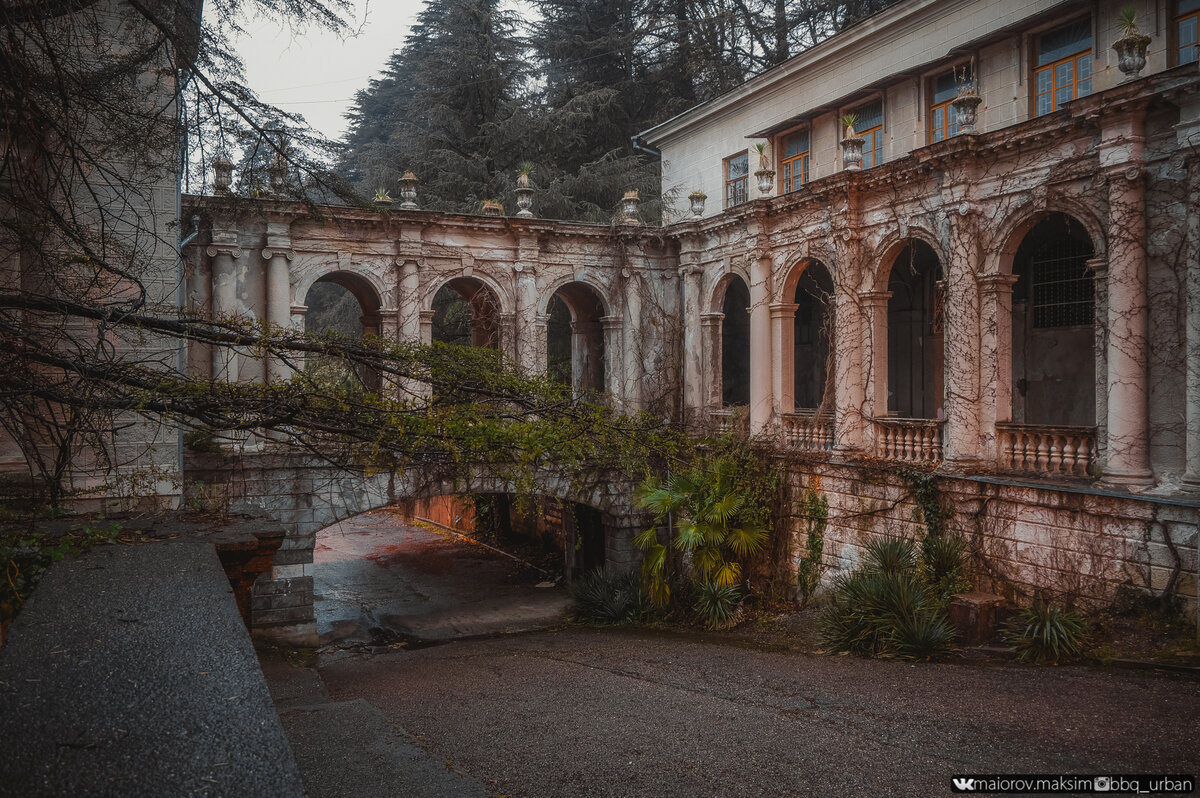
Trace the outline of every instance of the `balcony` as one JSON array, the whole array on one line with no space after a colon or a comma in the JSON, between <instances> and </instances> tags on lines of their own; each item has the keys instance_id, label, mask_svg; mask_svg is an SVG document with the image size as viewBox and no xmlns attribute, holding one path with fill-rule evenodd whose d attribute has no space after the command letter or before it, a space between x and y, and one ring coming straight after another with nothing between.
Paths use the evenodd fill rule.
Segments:
<instances>
[{"instance_id":1,"label":"balcony","mask_svg":"<svg viewBox=\"0 0 1200 798\"><path fill-rule=\"evenodd\" d=\"M875 453L877 457L898 462L921 464L932 464L940 462L943 458L941 422L931 419L897 418L878 418L873 421L875 433Z\"/></svg>"},{"instance_id":2,"label":"balcony","mask_svg":"<svg viewBox=\"0 0 1200 798\"><path fill-rule=\"evenodd\" d=\"M996 427L999 470L1008 472L1041 476L1087 478L1094 470L1092 466L1096 448L1094 427L1045 426L998 423Z\"/></svg>"},{"instance_id":3,"label":"balcony","mask_svg":"<svg viewBox=\"0 0 1200 798\"><path fill-rule=\"evenodd\" d=\"M833 413L811 410L785 414L781 416L785 442L793 449L806 452L828 452L833 448L835 427Z\"/></svg>"}]
</instances>

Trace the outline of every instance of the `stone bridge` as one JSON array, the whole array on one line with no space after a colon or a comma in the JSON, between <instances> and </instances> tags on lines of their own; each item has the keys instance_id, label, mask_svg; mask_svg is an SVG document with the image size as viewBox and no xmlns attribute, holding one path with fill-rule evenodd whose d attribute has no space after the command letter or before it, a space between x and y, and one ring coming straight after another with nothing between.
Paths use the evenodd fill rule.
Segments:
<instances>
[{"instance_id":1,"label":"stone bridge","mask_svg":"<svg viewBox=\"0 0 1200 798\"><path fill-rule=\"evenodd\" d=\"M251 626L258 634L301 645L317 644L313 602L314 549L317 531L356 514L417 499L458 494L512 494L518 492L510 479L488 468L473 466L464 472L392 471L370 473L337 467L298 453L266 451L236 455L191 453L186 460L185 475L192 504L210 503L237 512L266 513L282 523L286 534L270 572L259 577L254 586ZM636 566L639 555L631 541L648 523L646 515L632 507L633 483L626 474L594 472L583 478L563 470L545 467L532 476L538 495L580 504L600 511L604 537L604 566L612 572L625 572Z\"/></svg>"}]
</instances>

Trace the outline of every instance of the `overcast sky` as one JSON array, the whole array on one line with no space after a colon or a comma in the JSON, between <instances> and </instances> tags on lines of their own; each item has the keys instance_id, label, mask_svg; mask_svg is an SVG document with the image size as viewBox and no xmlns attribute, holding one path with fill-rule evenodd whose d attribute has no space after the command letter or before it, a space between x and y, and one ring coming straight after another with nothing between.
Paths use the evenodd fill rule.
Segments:
<instances>
[{"instance_id":1,"label":"overcast sky","mask_svg":"<svg viewBox=\"0 0 1200 798\"><path fill-rule=\"evenodd\" d=\"M245 63L248 83L263 100L289 112L302 114L313 127L331 138L339 138L345 132L347 123L343 116L349 107L356 91L366 86L370 78L377 76L389 55L401 47L423 4L421 0L355 0L356 12L361 31L358 37L342 40L324 31L312 31L298 36L269 22L253 19L245 26L250 34L237 43Z\"/></svg>"}]
</instances>

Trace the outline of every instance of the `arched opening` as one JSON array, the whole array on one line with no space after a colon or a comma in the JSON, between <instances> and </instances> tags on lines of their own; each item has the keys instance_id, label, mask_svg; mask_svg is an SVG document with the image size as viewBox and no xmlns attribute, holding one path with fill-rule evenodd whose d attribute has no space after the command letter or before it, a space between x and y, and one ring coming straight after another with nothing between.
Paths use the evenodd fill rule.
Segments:
<instances>
[{"instance_id":1,"label":"arched opening","mask_svg":"<svg viewBox=\"0 0 1200 798\"><path fill-rule=\"evenodd\" d=\"M548 374L560 382L571 386L576 395L605 391L605 344L601 318L606 314L602 302L594 290L585 284L574 282L563 286L556 291L548 303L547 344Z\"/></svg>"},{"instance_id":2,"label":"arched opening","mask_svg":"<svg viewBox=\"0 0 1200 798\"><path fill-rule=\"evenodd\" d=\"M939 419L943 417L943 378L944 372L942 271L936 253L926 242L912 239L892 263L888 285L891 296L888 301L887 349L888 355L888 415L904 418Z\"/></svg>"},{"instance_id":3,"label":"arched opening","mask_svg":"<svg viewBox=\"0 0 1200 798\"><path fill-rule=\"evenodd\" d=\"M602 510L542 495L519 500L503 492L436 496L369 511L322 529L315 536L313 581L315 621L322 645L392 644L401 641L444 641L454 638L557 625L564 621L571 606L565 584L593 569L605 567L609 519Z\"/></svg>"},{"instance_id":4,"label":"arched opening","mask_svg":"<svg viewBox=\"0 0 1200 798\"><path fill-rule=\"evenodd\" d=\"M1094 255L1094 246L1083 225L1064 213L1054 213L1037 223L1022 239L1013 261L1013 272L1017 279L1013 287L1012 322L1012 420L1019 424L1067 426L1093 426L1095 422L1095 307L1093 277L1087 263Z\"/></svg>"},{"instance_id":5,"label":"arched opening","mask_svg":"<svg viewBox=\"0 0 1200 798\"><path fill-rule=\"evenodd\" d=\"M750 400L749 382L750 356L750 315L749 311L750 299L748 288L740 277L733 275L727 280L722 305L723 318L721 322L721 388L722 404L726 406L748 405Z\"/></svg>"},{"instance_id":6,"label":"arched opening","mask_svg":"<svg viewBox=\"0 0 1200 798\"><path fill-rule=\"evenodd\" d=\"M318 278L309 289L303 301L307 308L304 318L305 333L319 335L332 334L349 339L360 339L367 336L379 336L381 331L380 301L372 286L361 276L344 272L335 272ZM305 365L306 372L315 379L344 383L357 383L369 390L379 390L380 378L377 371L360 366L351 366L341 359L322 354L308 356Z\"/></svg>"},{"instance_id":7,"label":"arched opening","mask_svg":"<svg viewBox=\"0 0 1200 798\"><path fill-rule=\"evenodd\" d=\"M813 410L832 408L831 355L833 351L830 345L833 331L833 281L828 269L818 261L809 261L798 279L793 300L796 307L793 328L794 386L794 406L796 410Z\"/></svg>"},{"instance_id":8,"label":"arched opening","mask_svg":"<svg viewBox=\"0 0 1200 798\"><path fill-rule=\"evenodd\" d=\"M467 276L450 280L439 289L433 298L432 341L495 349L499 348L499 327L498 323L499 303L494 293L481 281Z\"/></svg>"}]
</instances>

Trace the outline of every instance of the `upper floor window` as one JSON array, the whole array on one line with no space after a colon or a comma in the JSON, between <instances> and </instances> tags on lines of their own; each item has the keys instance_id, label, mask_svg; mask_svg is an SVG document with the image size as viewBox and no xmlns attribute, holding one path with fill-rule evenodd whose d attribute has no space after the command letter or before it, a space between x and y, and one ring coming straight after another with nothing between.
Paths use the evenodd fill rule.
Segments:
<instances>
[{"instance_id":1,"label":"upper floor window","mask_svg":"<svg viewBox=\"0 0 1200 798\"><path fill-rule=\"evenodd\" d=\"M1092 38L1090 17L1085 17L1042 34L1038 37L1036 66L1034 75L1035 97L1035 115L1039 116L1058 110L1063 103L1091 94L1092 80Z\"/></svg>"},{"instance_id":2,"label":"upper floor window","mask_svg":"<svg viewBox=\"0 0 1200 798\"><path fill-rule=\"evenodd\" d=\"M959 132L955 109L952 103L958 93L959 83L954 72L951 71L934 79L932 89L931 105L929 113L930 129L930 142L937 142L953 137Z\"/></svg>"},{"instance_id":3,"label":"upper floor window","mask_svg":"<svg viewBox=\"0 0 1200 798\"><path fill-rule=\"evenodd\" d=\"M882 162L883 132L883 109L882 102L878 101L858 108L853 111L855 118L855 128L857 135L863 139L863 156L861 165L863 169L871 168Z\"/></svg>"},{"instance_id":4,"label":"upper floor window","mask_svg":"<svg viewBox=\"0 0 1200 798\"><path fill-rule=\"evenodd\" d=\"M786 134L781 138L780 149L781 157L780 168L782 183L782 193L790 193L802 187L808 180L809 158L809 133L806 129Z\"/></svg>"},{"instance_id":5,"label":"upper floor window","mask_svg":"<svg viewBox=\"0 0 1200 798\"><path fill-rule=\"evenodd\" d=\"M1193 63L1200 59L1200 12L1200 0L1178 0L1175 29L1176 37L1176 61L1177 65Z\"/></svg>"},{"instance_id":6,"label":"upper floor window","mask_svg":"<svg viewBox=\"0 0 1200 798\"><path fill-rule=\"evenodd\" d=\"M748 150L725 159L725 206L729 207L746 202L748 198Z\"/></svg>"}]
</instances>

